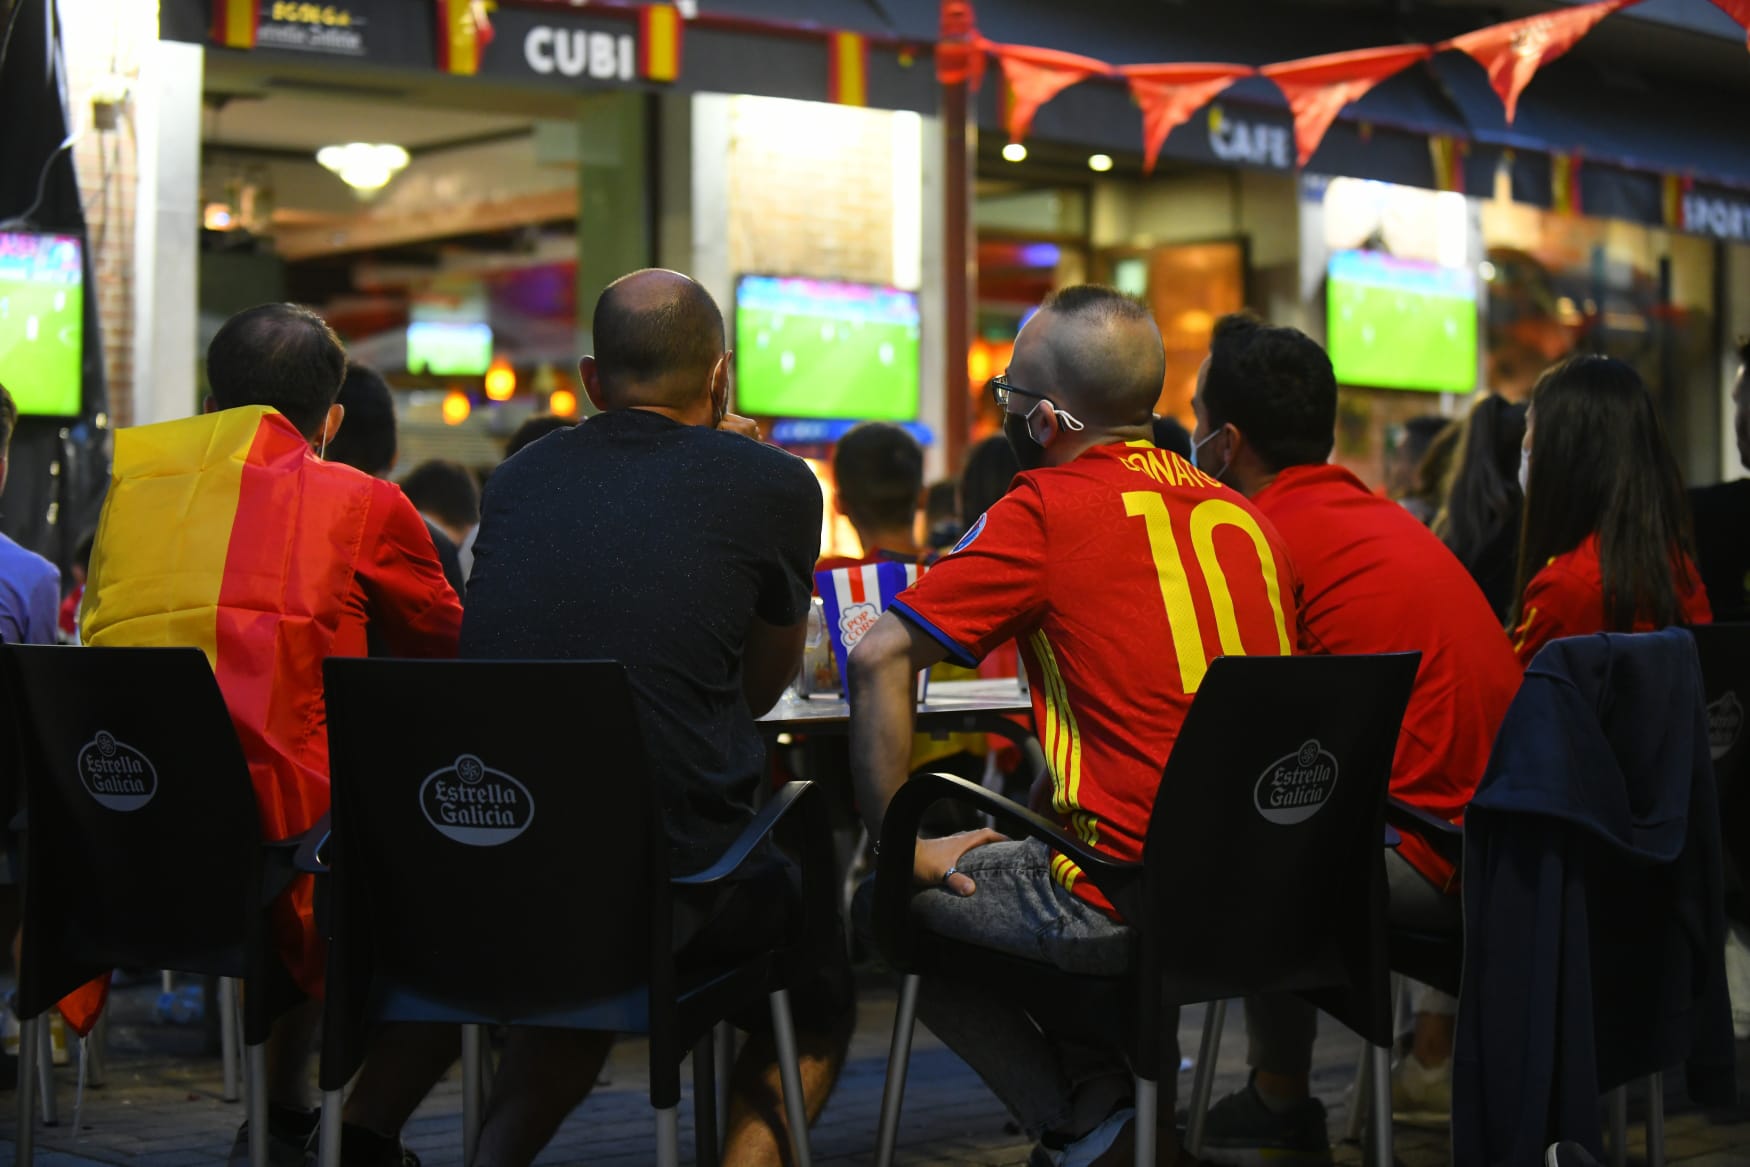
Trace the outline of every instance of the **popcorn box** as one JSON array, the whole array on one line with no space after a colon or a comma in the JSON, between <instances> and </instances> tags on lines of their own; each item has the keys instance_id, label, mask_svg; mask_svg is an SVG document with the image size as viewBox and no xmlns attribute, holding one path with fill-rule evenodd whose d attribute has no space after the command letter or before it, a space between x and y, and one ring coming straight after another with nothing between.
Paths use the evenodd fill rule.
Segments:
<instances>
[{"instance_id":1,"label":"popcorn box","mask_svg":"<svg viewBox=\"0 0 1750 1167\"><path fill-rule=\"evenodd\" d=\"M912 562L880 562L816 572L816 586L824 606L824 619L841 680L847 675L846 664L849 652L868 631L894 598L914 583L926 569ZM924 681L920 680L919 696L922 700ZM928 669L920 675L926 678Z\"/></svg>"}]
</instances>

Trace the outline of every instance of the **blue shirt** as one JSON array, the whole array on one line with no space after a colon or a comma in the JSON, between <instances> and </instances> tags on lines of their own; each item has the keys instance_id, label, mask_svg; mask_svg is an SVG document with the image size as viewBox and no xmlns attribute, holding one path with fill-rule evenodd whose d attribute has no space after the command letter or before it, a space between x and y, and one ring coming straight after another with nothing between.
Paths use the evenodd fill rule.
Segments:
<instances>
[{"instance_id":1,"label":"blue shirt","mask_svg":"<svg viewBox=\"0 0 1750 1167\"><path fill-rule=\"evenodd\" d=\"M24 548L8 537L0 534L0 643L56 644L59 597L59 572L50 561Z\"/></svg>"}]
</instances>

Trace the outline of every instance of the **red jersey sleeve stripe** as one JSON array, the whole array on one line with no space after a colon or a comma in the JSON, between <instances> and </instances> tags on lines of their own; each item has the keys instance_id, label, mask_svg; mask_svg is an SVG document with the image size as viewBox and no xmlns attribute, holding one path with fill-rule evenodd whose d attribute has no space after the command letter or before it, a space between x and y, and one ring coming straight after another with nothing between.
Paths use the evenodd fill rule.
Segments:
<instances>
[{"instance_id":1,"label":"red jersey sleeve stripe","mask_svg":"<svg viewBox=\"0 0 1750 1167\"><path fill-rule=\"evenodd\" d=\"M955 640L919 614L903 601L895 599L888 607L927 633L947 650L949 659L954 663L966 668L975 668L980 662Z\"/></svg>"}]
</instances>

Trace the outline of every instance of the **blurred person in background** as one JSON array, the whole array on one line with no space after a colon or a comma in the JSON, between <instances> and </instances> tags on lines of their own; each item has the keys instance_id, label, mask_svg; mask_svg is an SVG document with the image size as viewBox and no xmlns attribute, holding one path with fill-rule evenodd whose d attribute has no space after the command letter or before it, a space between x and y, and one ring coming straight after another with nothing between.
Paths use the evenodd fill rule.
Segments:
<instances>
[{"instance_id":1,"label":"blurred person in background","mask_svg":"<svg viewBox=\"0 0 1750 1167\"><path fill-rule=\"evenodd\" d=\"M390 480L398 455L398 433L392 393L387 383L376 370L349 360L337 402L344 410L345 423L329 442L326 460L348 465L378 479ZM456 543L445 530L423 516L445 577L460 600L465 584Z\"/></svg>"},{"instance_id":2,"label":"blurred person in background","mask_svg":"<svg viewBox=\"0 0 1750 1167\"><path fill-rule=\"evenodd\" d=\"M503 459L507 461L529 445L553 432L570 428L579 423L578 419L550 414L537 414L531 416L521 423L507 441Z\"/></svg>"},{"instance_id":3,"label":"blurred person in background","mask_svg":"<svg viewBox=\"0 0 1750 1167\"><path fill-rule=\"evenodd\" d=\"M21 546L10 538L0 533L0 643L54 644L57 640L57 618L60 601L60 578L58 569L47 559ZM15 402L7 389L0 384L0 494L4 491L10 445L18 414Z\"/></svg>"},{"instance_id":4,"label":"blurred person in background","mask_svg":"<svg viewBox=\"0 0 1750 1167\"><path fill-rule=\"evenodd\" d=\"M1519 594L1510 617L1513 649L1527 665L1551 639L1603 631L1632 632L1711 622L1711 610L1694 561L1687 498L1655 404L1636 369L1615 358L1586 354L1568 358L1548 370L1534 386L1526 421L1521 474L1525 497L1517 576Z\"/></svg>"},{"instance_id":5,"label":"blurred person in background","mask_svg":"<svg viewBox=\"0 0 1750 1167\"><path fill-rule=\"evenodd\" d=\"M73 586L62 601L59 612L58 631L61 643L79 644L78 620L86 584L95 532L88 532L75 547L69 571Z\"/></svg>"},{"instance_id":6,"label":"blurred person in background","mask_svg":"<svg viewBox=\"0 0 1750 1167\"><path fill-rule=\"evenodd\" d=\"M981 440L969 449L962 471L960 486L962 529L966 528L1006 494L1016 474L1020 473L1020 465L1008 440L1000 433Z\"/></svg>"},{"instance_id":7,"label":"blurred person in background","mask_svg":"<svg viewBox=\"0 0 1750 1167\"><path fill-rule=\"evenodd\" d=\"M433 458L413 468L400 482L400 487L426 520L441 529L457 547L460 573L465 581L471 573L473 558L473 544L480 517L480 499L479 486L473 474L458 462Z\"/></svg>"},{"instance_id":8,"label":"blurred person in background","mask_svg":"<svg viewBox=\"0 0 1750 1167\"><path fill-rule=\"evenodd\" d=\"M1447 419L1436 415L1413 417L1403 424L1398 440L1388 452L1385 467L1385 490L1387 497L1397 501L1425 525L1431 524L1439 507L1439 494L1450 449L1440 441L1450 425Z\"/></svg>"},{"instance_id":9,"label":"blurred person in background","mask_svg":"<svg viewBox=\"0 0 1750 1167\"><path fill-rule=\"evenodd\" d=\"M1714 616L1718 621L1750 620L1750 478L1739 479L1693 490L1690 496L1699 569ZM1734 432L1740 465L1750 471L1750 339L1740 340L1738 350L1739 368L1732 392L1734 407Z\"/></svg>"},{"instance_id":10,"label":"blurred person in background","mask_svg":"<svg viewBox=\"0 0 1750 1167\"><path fill-rule=\"evenodd\" d=\"M853 426L836 444L832 465L837 509L850 521L862 550L861 559L823 559L816 570L889 559L921 561L927 553L917 538L918 507L923 495L923 447L901 426L888 422L866 421Z\"/></svg>"},{"instance_id":11,"label":"blurred person in background","mask_svg":"<svg viewBox=\"0 0 1750 1167\"><path fill-rule=\"evenodd\" d=\"M1187 459L1191 457L1192 444L1191 435L1179 421L1172 417L1155 415L1152 422L1153 443L1158 449L1167 450Z\"/></svg>"},{"instance_id":12,"label":"blurred person in background","mask_svg":"<svg viewBox=\"0 0 1750 1167\"><path fill-rule=\"evenodd\" d=\"M1525 428L1526 404L1511 402L1497 394L1479 398L1463 424L1446 499L1433 524L1434 532L1454 553L1476 581L1501 623L1505 625L1515 597L1516 565L1523 497L1517 477Z\"/></svg>"},{"instance_id":13,"label":"blurred person in background","mask_svg":"<svg viewBox=\"0 0 1750 1167\"><path fill-rule=\"evenodd\" d=\"M954 545L963 529L960 514L958 482L951 480L941 480L930 485L926 490L925 505L925 542L930 553L934 554Z\"/></svg>"}]
</instances>

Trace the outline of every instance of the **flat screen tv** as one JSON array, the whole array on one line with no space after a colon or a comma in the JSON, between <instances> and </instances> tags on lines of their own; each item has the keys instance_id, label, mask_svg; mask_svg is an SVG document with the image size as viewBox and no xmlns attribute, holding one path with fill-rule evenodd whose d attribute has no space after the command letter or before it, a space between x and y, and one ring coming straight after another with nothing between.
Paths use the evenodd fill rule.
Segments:
<instances>
[{"instance_id":1,"label":"flat screen tv","mask_svg":"<svg viewBox=\"0 0 1750 1167\"><path fill-rule=\"evenodd\" d=\"M735 312L735 409L740 413L778 417L908 421L918 417L920 375L918 294L886 286L801 278L743 275L737 282Z\"/></svg>"},{"instance_id":2,"label":"flat screen tv","mask_svg":"<svg viewBox=\"0 0 1750 1167\"><path fill-rule=\"evenodd\" d=\"M68 417L79 415L82 398L83 269L81 240L77 236L11 231L0 232L0 383L8 388L21 414Z\"/></svg>"},{"instance_id":3,"label":"flat screen tv","mask_svg":"<svg viewBox=\"0 0 1750 1167\"><path fill-rule=\"evenodd\" d=\"M415 321L407 326L407 368L410 373L425 373L436 376L482 376L488 370L492 357L493 334L489 325L483 322Z\"/></svg>"},{"instance_id":4,"label":"flat screen tv","mask_svg":"<svg viewBox=\"0 0 1750 1167\"><path fill-rule=\"evenodd\" d=\"M1328 347L1338 382L1345 385L1458 393L1472 392L1478 381L1478 314L1476 276L1471 270L1394 257L1378 251L1336 251L1329 260L1327 299Z\"/></svg>"}]
</instances>

